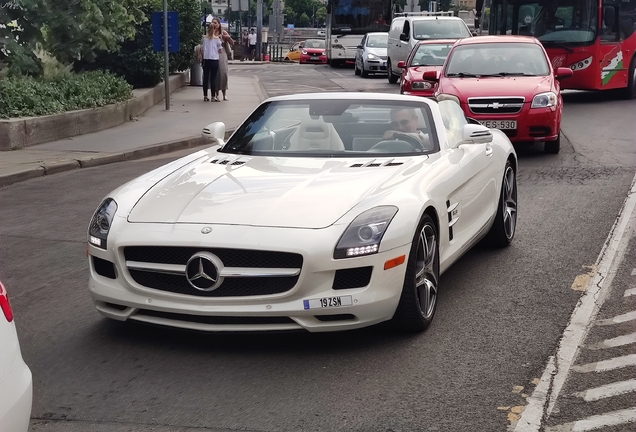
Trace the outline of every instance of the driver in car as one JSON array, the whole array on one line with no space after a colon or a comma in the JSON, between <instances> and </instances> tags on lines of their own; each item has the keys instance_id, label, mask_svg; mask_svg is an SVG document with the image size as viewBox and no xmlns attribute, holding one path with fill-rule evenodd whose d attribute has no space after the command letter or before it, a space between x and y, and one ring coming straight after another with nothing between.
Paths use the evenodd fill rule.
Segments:
<instances>
[{"instance_id":1,"label":"driver in car","mask_svg":"<svg viewBox=\"0 0 636 432\"><path fill-rule=\"evenodd\" d=\"M395 108L390 111L391 123L394 128L386 131L383 136L383 140L399 139L399 135L406 135L416 139L421 143L423 149L427 149L429 146L429 139L427 134L425 134L417 128L418 122L418 118L416 110L412 108Z\"/></svg>"}]
</instances>

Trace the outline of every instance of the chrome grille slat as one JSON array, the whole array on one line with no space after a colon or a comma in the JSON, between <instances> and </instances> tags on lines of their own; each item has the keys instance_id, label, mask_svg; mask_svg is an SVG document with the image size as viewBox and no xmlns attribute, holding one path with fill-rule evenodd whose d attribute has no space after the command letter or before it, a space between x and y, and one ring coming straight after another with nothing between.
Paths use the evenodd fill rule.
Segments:
<instances>
[{"instance_id":1,"label":"chrome grille slat","mask_svg":"<svg viewBox=\"0 0 636 432\"><path fill-rule=\"evenodd\" d=\"M468 98L468 104L470 111L476 114L512 114L520 112L526 99L521 96L514 96L512 97L480 97Z\"/></svg>"}]
</instances>

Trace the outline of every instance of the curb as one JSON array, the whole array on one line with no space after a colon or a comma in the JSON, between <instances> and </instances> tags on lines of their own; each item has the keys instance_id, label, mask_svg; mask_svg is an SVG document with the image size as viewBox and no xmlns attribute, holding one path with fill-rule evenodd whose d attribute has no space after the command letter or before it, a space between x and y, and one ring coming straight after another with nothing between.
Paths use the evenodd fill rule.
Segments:
<instances>
[{"instance_id":1,"label":"curb","mask_svg":"<svg viewBox=\"0 0 636 432\"><path fill-rule=\"evenodd\" d=\"M31 179L73 170L83 168L90 168L120 162L136 160L168 153L185 149L211 145L210 141L200 136L195 136L161 143L124 152L98 156L95 157L89 156L85 159L76 159L68 161L53 163L47 163L45 162L38 166L21 171L9 174L0 175L0 188L6 186ZM226 139L233 133L235 129L226 130Z\"/></svg>"}]
</instances>

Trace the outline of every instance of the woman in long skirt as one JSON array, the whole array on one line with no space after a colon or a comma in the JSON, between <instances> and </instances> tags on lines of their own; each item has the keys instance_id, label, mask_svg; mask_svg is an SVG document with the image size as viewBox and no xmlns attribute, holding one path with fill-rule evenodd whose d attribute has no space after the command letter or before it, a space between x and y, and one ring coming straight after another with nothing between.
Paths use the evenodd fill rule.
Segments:
<instances>
[{"instance_id":1,"label":"woman in long skirt","mask_svg":"<svg viewBox=\"0 0 636 432\"><path fill-rule=\"evenodd\" d=\"M228 88L228 53L231 52L234 41L232 39L224 28L221 36L223 48L219 56L219 68L216 77L216 92L215 99L219 101L219 92L222 93L224 102L228 100L226 93Z\"/></svg>"}]
</instances>

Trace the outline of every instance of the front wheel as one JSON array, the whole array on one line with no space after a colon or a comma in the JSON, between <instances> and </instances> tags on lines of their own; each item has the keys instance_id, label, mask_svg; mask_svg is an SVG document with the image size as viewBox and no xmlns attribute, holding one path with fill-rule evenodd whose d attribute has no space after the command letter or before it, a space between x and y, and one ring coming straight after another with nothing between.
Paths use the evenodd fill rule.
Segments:
<instances>
[{"instance_id":1,"label":"front wheel","mask_svg":"<svg viewBox=\"0 0 636 432\"><path fill-rule=\"evenodd\" d=\"M357 60L354 64L354 71L355 75L358 75L358 77L361 73L360 69L358 69L357 62Z\"/></svg>"},{"instance_id":2,"label":"front wheel","mask_svg":"<svg viewBox=\"0 0 636 432\"><path fill-rule=\"evenodd\" d=\"M561 134L559 130L558 138L554 141L546 141L544 144L544 152L548 154L557 154L560 152L560 148Z\"/></svg>"},{"instance_id":3,"label":"front wheel","mask_svg":"<svg viewBox=\"0 0 636 432\"><path fill-rule=\"evenodd\" d=\"M512 241L516 232L517 212L517 195L516 174L510 161L507 161L504 172L501 191L498 203L497 211L493 225L487 235L487 240L491 246L498 247L504 247L509 245Z\"/></svg>"},{"instance_id":4,"label":"front wheel","mask_svg":"<svg viewBox=\"0 0 636 432\"><path fill-rule=\"evenodd\" d=\"M438 295L439 273L439 242L437 229L433 220L429 215L425 214L418 225L410 250L403 287L399 303L393 318L395 322L402 330L412 332L420 332L426 329L432 321L436 310Z\"/></svg>"},{"instance_id":5,"label":"front wheel","mask_svg":"<svg viewBox=\"0 0 636 432\"><path fill-rule=\"evenodd\" d=\"M391 62L392 61L388 60L387 65L388 75L388 79L389 83L394 84L398 82L399 76L393 74L392 69Z\"/></svg>"}]
</instances>

